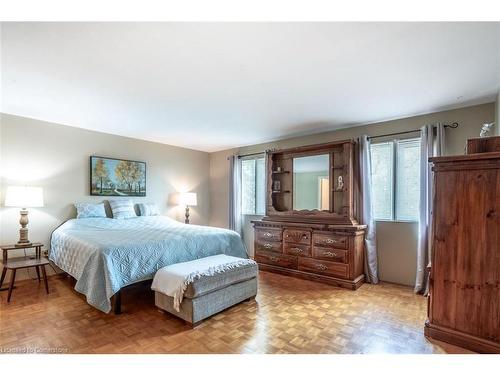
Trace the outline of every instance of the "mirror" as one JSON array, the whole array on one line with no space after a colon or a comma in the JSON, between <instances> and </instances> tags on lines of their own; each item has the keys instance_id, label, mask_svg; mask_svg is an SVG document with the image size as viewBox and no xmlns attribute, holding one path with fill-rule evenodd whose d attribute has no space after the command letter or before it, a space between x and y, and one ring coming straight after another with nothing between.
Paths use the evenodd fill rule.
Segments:
<instances>
[{"instance_id":1,"label":"mirror","mask_svg":"<svg viewBox=\"0 0 500 375\"><path fill-rule=\"evenodd\" d=\"M330 177L329 168L329 154L323 154L310 156L293 158L293 210L329 210L330 200L330 194L329 181Z\"/></svg>"}]
</instances>

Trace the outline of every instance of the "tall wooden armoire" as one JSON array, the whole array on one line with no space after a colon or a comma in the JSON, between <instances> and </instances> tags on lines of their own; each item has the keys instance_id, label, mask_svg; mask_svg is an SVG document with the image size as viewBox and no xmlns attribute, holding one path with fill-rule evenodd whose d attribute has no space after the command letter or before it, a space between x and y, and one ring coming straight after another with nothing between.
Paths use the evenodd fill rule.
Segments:
<instances>
[{"instance_id":1,"label":"tall wooden armoire","mask_svg":"<svg viewBox=\"0 0 500 375\"><path fill-rule=\"evenodd\" d=\"M363 267L364 231L366 226L358 224L358 168L356 160L356 143L350 139L331 143L268 151L266 160L267 178L266 216L261 220L253 222L255 230L255 257L260 269L327 283L352 289L358 288L364 282Z\"/></svg>"},{"instance_id":2,"label":"tall wooden armoire","mask_svg":"<svg viewBox=\"0 0 500 375\"><path fill-rule=\"evenodd\" d=\"M433 164L434 180L432 251L428 313L428 319L425 325L425 334L430 337L464 347L477 352L500 353L500 152L487 152L460 156L429 158Z\"/></svg>"}]
</instances>

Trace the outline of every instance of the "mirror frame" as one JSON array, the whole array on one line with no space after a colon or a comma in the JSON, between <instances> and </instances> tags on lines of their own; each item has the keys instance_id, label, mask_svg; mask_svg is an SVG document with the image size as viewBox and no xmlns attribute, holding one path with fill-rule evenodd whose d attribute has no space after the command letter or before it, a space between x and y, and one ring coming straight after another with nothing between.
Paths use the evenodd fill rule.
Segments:
<instances>
[{"instance_id":1,"label":"mirror frame","mask_svg":"<svg viewBox=\"0 0 500 375\"><path fill-rule=\"evenodd\" d=\"M266 215L262 220L273 221L283 221L312 222L330 224L357 224L357 213L360 206L357 160L357 143L353 140L344 140L327 143L283 149L266 150ZM330 154L329 164L330 172L330 210L293 210L293 182L293 177L285 177L291 170L291 160L296 157ZM344 184L343 195L334 194L332 180L335 176L334 169L342 169ZM272 185L273 181L276 177L276 172L285 176L277 178L287 182L280 187L283 191L277 192L282 194L273 194ZM332 156L340 157L340 167L332 165L335 161ZM334 213L334 209L340 204L340 210ZM278 165L283 169L279 172L275 170ZM354 199L354 191L356 191L356 199ZM283 207L281 211L279 205Z\"/></svg>"}]
</instances>

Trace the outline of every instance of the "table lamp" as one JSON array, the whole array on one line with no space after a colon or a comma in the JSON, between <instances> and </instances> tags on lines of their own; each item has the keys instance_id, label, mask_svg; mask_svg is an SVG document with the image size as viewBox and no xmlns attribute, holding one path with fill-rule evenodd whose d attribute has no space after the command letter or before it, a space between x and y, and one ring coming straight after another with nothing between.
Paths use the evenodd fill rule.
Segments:
<instances>
[{"instance_id":1,"label":"table lamp","mask_svg":"<svg viewBox=\"0 0 500 375\"><path fill-rule=\"evenodd\" d=\"M185 223L189 225L189 206L196 206L197 204L197 194L193 192L186 192L180 194L179 204L184 205L185 207Z\"/></svg>"},{"instance_id":2,"label":"table lamp","mask_svg":"<svg viewBox=\"0 0 500 375\"><path fill-rule=\"evenodd\" d=\"M31 243L28 239L28 230L27 226L28 222L28 213L27 208L34 207L43 207L43 191L41 187L17 186L9 186L6 191L5 204L6 207L16 207L21 208L20 214L21 216L19 222L21 226L20 231L20 236L19 240L15 246L22 247L31 245Z\"/></svg>"}]
</instances>

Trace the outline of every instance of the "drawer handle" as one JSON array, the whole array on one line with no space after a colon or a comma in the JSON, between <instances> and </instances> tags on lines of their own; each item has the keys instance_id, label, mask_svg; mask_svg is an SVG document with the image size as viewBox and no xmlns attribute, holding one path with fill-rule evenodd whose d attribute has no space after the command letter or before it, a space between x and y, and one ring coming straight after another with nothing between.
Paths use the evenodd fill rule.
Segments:
<instances>
[{"instance_id":1,"label":"drawer handle","mask_svg":"<svg viewBox=\"0 0 500 375\"><path fill-rule=\"evenodd\" d=\"M294 252L299 253L303 253L303 249L295 247L290 249L291 250Z\"/></svg>"},{"instance_id":2,"label":"drawer handle","mask_svg":"<svg viewBox=\"0 0 500 375\"><path fill-rule=\"evenodd\" d=\"M273 244L267 243L263 245L265 247L263 248L270 249L274 246L271 245Z\"/></svg>"},{"instance_id":3,"label":"drawer handle","mask_svg":"<svg viewBox=\"0 0 500 375\"><path fill-rule=\"evenodd\" d=\"M308 238L307 234L303 234L302 237L304 239L308 239Z\"/></svg>"},{"instance_id":4,"label":"drawer handle","mask_svg":"<svg viewBox=\"0 0 500 375\"><path fill-rule=\"evenodd\" d=\"M269 259L273 262L278 262L279 259L278 258L274 256L270 256Z\"/></svg>"},{"instance_id":5,"label":"drawer handle","mask_svg":"<svg viewBox=\"0 0 500 375\"><path fill-rule=\"evenodd\" d=\"M269 238L272 237L272 233L268 232L267 232L263 234L265 235L264 236Z\"/></svg>"},{"instance_id":6,"label":"drawer handle","mask_svg":"<svg viewBox=\"0 0 500 375\"><path fill-rule=\"evenodd\" d=\"M337 253L332 252L328 251L329 252L325 252L324 255L330 257L336 257L338 256Z\"/></svg>"},{"instance_id":7,"label":"drawer handle","mask_svg":"<svg viewBox=\"0 0 500 375\"><path fill-rule=\"evenodd\" d=\"M333 244L338 242L337 240L331 239L326 239L326 243Z\"/></svg>"},{"instance_id":8,"label":"drawer handle","mask_svg":"<svg viewBox=\"0 0 500 375\"><path fill-rule=\"evenodd\" d=\"M326 266L322 264L318 264L317 267L318 269L323 271L327 269L327 266Z\"/></svg>"}]
</instances>

